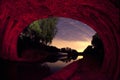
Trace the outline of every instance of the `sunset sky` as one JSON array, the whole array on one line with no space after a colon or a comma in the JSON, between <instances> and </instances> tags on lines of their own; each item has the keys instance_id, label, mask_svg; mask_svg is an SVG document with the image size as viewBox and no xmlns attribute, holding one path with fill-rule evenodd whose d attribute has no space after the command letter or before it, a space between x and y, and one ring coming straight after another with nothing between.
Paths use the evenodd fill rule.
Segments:
<instances>
[{"instance_id":1,"label":"sunset sky","mask_svg":"<svg viewBox=\"0 0 120 80\"><path fill-rule=\"evenodd\" d=\"M96 32L87 25L82 23L83 22L79 22L79 21L67 18L59 18L58 21L57 25L58 31L54 39L53 40L51 45L54 46L58 47L59 48L63 48L68 47L76 50L80 52L81 52L89 45L91 45L91 41L92 37ZM67 63L60 61L58 61L54 63L46 63L50 68L53 71L57 71L69 64L75 61L75 60L73 60ZM82 57L84 56L78 56L76 60L80 59L84 58Z\"/></svg>"},{"instance_id":2,"label":"sunset sky","mask_svg":"<svg viewBox=\"0 0 120 80\"><path fill-rule=\"evenodd\" d=\"M67 18L60 17L59 19L58 17L58 21L57 26L58 31L54 39L53 40L51 45L55 46L59 48L69 47L73 49L75 49L80 52L82 52L87 46L91 44L91 41L92 37L96 32L87 25L79 21Z\"/></svg>"}]
</instances>

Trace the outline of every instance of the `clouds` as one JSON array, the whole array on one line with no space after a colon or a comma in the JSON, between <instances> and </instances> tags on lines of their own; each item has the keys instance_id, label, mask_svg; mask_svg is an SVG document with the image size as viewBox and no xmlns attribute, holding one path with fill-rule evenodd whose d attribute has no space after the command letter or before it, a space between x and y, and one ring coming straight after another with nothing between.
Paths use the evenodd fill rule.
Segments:
<instances>
[{"instance_id":1,"label":"clouds","mask_svg":"<svg viewBox=\"0 0 120 80\"><path fill-rule=\"evenodd\" d=\"M55 38L59 40L72 41L89 41L95 33L95 31L85 24L83 24L83 23L72 19L64 18L59 18L57 26L58 30L58 32L55 37Z\"/></svg>"}]
</instances>

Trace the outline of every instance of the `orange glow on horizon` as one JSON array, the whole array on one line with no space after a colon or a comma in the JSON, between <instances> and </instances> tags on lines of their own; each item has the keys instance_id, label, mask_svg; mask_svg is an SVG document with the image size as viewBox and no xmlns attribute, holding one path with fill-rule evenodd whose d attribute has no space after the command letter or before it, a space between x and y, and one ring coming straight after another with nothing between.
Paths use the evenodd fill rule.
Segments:
<instances>
[{"instance_id":1,"label":"orange glow on horizon","mask_svg":"<svg viewBox=\"0 0 120 80\"><path fill-rule=\"evenodd\" d=\"M55 46L58 48L62 48L69 47L69 48L77 50L79 52L83 52L85 48L89 45L91 45L91 40L87 41L67 41L63 40L53 39L52 44L50 45Z\"/></svg>"}]
</instances>

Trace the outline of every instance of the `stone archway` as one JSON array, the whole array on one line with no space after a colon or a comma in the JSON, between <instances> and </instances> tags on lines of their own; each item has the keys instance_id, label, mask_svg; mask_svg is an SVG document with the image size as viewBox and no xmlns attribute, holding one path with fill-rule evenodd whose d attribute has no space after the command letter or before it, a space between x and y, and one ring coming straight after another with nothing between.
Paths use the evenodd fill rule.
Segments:
<instances>
[{"instance_id":1,"label":"stone archway","mask_svg":"<svg viewBox=\"0 0 120 80\"><path fill-rule=\"evenodd\" d=\"M119 51L120 45L119 31L120 33L119 25L120 27L119 18L119 12L120 14L119 8L115 7L109 0L104 1L104 0L99 1L97 0L89 1L77 0L79 1L71 0L67 1L63 0L59 1L60 0L55 0L54 2L50 0L43 0L39 1L37 0L11 1L13 0L5 1L1 0L0 5L0 10L3 12L0 12L0 25L1 23L0 30L0 37L1 39L0 44L3 44L0 46L1 50L0 58L16 61L25 61L20 59L17 56L16 46L18 37L20 32L24 29L26 25L30 24L32 21L50 16L66 17L82 21L90 26L98 32L100 36L103 41L105 49L105 56L103 66L101 70L102 72L106 74L107 72L107 76L112 79L116 80L119 78L120 72L120 68L119 70L120 64L119 65L120 57L120 49Z\"/></svg>"}]
</instances>

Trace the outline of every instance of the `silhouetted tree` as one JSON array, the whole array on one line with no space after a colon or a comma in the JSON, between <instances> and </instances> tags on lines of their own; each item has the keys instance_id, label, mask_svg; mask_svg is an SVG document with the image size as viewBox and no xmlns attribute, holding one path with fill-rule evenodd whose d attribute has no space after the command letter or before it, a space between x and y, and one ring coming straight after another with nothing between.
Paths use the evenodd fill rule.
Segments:
<instances>
[{"instance_id":1,"label":"silhouetted tree","mask_svg":"<svg viewBox=\"0 0 120 80\"><path fill-rule=\"evenodd\" d=\"M51 17L49 18L48 18L40 20L35 21L31 24L20 34L20 38L22 39L26 37L28 37L33 41L37 43L42 43L46 45L47 45L51 44L52 40L55 36L57 32L57 26L56 28L57 18L55 17Z\"/></svg>"},{"instance_id":2,"label":"silhouetted tree","mask_svg":"<svg viewBox=\"0 0 120 80\"><path fill-rule=\"evenodd\" d=\"M61 47L60 52L68 54L67 55L67 57L62 59L61 60L61 61L66 62L71 62L69 61L77 59L78 55L78 52L75 50L68 47L64 48L62 48Z\"/></svg>"},{"instance_id":3,"label":"silhouetted tree","mask_svg":"<svg viewBox=\"0 0 120 80\"><path fill-rule=\"evenodd\" d=\"M49 17L51 18L48 18L36 21L32 23L29 27L29 29L30 29L36 32L36 38L38 38L39 42L43 43L44 44L49 45L52 41L52 40L56 34L57 32L56 24L57 22L57 18L53 17Z\"/></svg>"},{"instance_id":4,"label":"silhouetted tree","mask_svg":"<svg viewBox=\"0 0 120 80\"><path fill-rule=\"evenodd\" d=\"M97 61L99 61L97 62L101 65L103 61L104 55L104 47L102 41L97 33L94 35L93 35L91 43L93 45L90 45L81 53L86 57L91 56L92 57ZM88 56L86 56L86 55L87 55Z\"/></svg>"},{"instance_id":5,"label":"silhouetted tree","mask_svg":"<svg viewBox=\"0 0 120 80\"><path fill-rule=\"evenodd\" d=\"M72 59L75 60L79 55L82 56L82 55L87 58L87 57L91 57L89 56L93 57L97 62L98 60L98 62L101 66L104 56L104 47L102 41L98 35L97 33L94 35L93 35L91 43L92 45L87 46L87 48L82 52L77 52L76 50L69 48L62 48L61 47L60 52L64 52L68 54L67 57L68 58L62 59L62 61L67 62L71 61Z\"/></svg>"},{"instance_id":6,"label":"silhouetted tree","mask_svg":"<svg viewBox=\"0 0 120 80\"><path fill-rule=\"evenodd\" d=\"M57 22L57 18L55 17L51 17L49 18L43 19L35 21L31 24L26 27L23 31L24 32L21 32L19 37L18 40L18 54L19 58L22 54L21 54L23 50L25 50L27 48L37 48L39 47L44 48L42 47L40 46L44 46L45 47L46 44L48 47L49 43L50 45L57 32L57 28L56 26Z\"/></svg>"},{"instance_id":7,"label":"silhouetted tree","mask_svg":"<svg viewBox=\"0 0 120 80\"><path fill-rule=\"evenodd\" d=\"M104 56L104 46L102 41L98 34L96 33L93 37L92 42L94 54L96 58L100 63L101 64L102 64Z\"/></svg>"}]
</instances>

